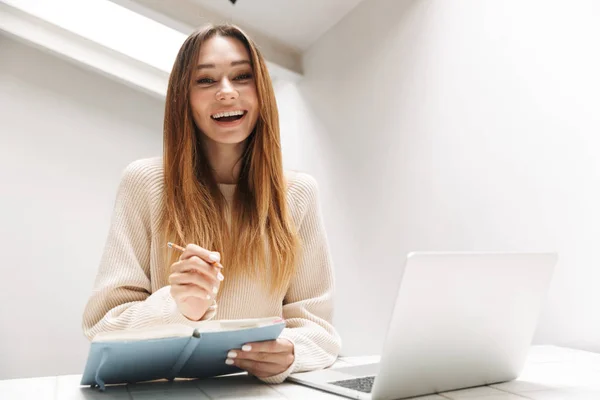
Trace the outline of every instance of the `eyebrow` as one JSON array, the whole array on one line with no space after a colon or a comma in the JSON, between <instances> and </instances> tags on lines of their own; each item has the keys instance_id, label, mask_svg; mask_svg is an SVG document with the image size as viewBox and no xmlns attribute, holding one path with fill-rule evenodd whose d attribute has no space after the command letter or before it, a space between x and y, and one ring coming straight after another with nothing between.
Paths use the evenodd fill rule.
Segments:
<instances>
[{"instance_id":1,"label":"eyebrow","mask_svg":"<svg viewBox=\"0 0 600 400\"><path fill-rule=\"evenodd\" d=\"M237 61L233 61L231 64L231 66L243 65L251 65L250 61L246 60L241 60ZM197 65L196 69L215 68L216 68L216 65L214 64L200 64L198 65Z\"/></svg>"}]
</instances>

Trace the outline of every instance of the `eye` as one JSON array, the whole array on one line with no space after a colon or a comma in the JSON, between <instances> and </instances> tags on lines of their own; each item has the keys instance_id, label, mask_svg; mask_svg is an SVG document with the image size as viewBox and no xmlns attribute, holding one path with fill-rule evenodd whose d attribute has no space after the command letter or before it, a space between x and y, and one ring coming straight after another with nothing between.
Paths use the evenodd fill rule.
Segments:
<instances>
[{"instance_id":1,"label":"eye","mask_svg":"<svg viewBox=\"0 0 600 400\"><path fill-rule=\"evenodd\" d=\"M214 83L214 80L210 78L206 77L205 77L197 80L196 83L201 84L210 84Z\"/></svg>"},{"instance_id":2,"label":"eye","mask_svg":"<svg viewBox=\"0 0 600 400\"><path fill-rule=\"evenodd\" d=\"M251 79L252 78L252 74L248 73L243 73L245 74L241 74L234 78L234 80L238 81L242 81Z\"/></svg>"}]
</instances>

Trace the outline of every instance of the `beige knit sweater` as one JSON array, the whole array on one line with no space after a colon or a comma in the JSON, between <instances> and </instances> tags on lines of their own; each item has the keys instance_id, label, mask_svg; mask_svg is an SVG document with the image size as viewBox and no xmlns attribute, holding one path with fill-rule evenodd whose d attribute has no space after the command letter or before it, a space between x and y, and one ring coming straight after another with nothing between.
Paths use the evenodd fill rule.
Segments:
<instances>
[{"instance_id":1,"label":"beige knit sweater","mask_svg":"<svg viewBox=\"0 0 600 400\"><path fill-rule=\"evenodd\" d=\"M91 296L83 314L83 331L90 340L99 332L174 323L182 323L193 326L198 323L189 320L179 312L168 287L169 267L161 262L166 245L158 230L158 220L162 203L163 183L162 158L136 160L125 169L119 186L109 233ZM203 319L234 319L279 316L285 319L286 327L280 336L294 343L295 361L288 370L278 375L263 379L266 383L280 383L291 373L328 367L335 361L342 343L332 324L333 271L319 205L317 186L313 178L303 172L289 176L287 198L293 220L297 224L303 247L296 276L292 280L284 297L274 296L264 290L260 283L233 277L221 293L217 310L208 312ZM219 185L228 201L232 198L236 185Z\"/></svg>"}]
</instances>

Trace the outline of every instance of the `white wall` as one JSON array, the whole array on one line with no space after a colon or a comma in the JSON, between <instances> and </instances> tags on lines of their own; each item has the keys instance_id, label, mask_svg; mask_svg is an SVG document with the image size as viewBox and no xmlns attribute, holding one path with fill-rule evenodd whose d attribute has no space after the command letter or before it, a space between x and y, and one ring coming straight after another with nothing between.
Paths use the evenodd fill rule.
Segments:
<instances>
[{"instance_id":1,"label":"white wall","mask_svg":"<svg viewBox=\"0 0 600 400\"><path fill-rule=\"evenodd\" d=\"M333 165L328 174L327 209L337 212L326 216L331 231L338 281L337 324L344 338L344 354L379 352L406 252L417 250L474 250L559 251L561 261L534 341L600 351L600 274L597 244L600 237L600 159L597 155L600 126L600 53L596 50L600 33L600 3L594 1L450 0L366 0L323 38L305 56L306 79L296 89L304 106L297 131L326 146L323 157Z\"/></svg>"},{"instance_id":2,"label":"white wall","mask_svg":"<svg viewBox=\"0 0 600 400\"><path fill-rule=\"evenodd\" d=\"M343 163L336 143L330 142L328 135L320 134L328 131L307 100L307 96L303 92L305 84L298 85L290 82L278 82L274 85L278 104L284 167L309 173L317 179L320 191L320 203L331 250L335 257L335 269L339 265L343 265L339 272L345 277L353 280L352 270L347 267L355 264L355 260L345 257L344 249L351 247L353 238L351 231L354 227L352 211L339 205L346 200L340 195L345 189L347 182L335 179L342 172L338 169ZM343 286L337 290L344 290Z\"/></svg>"},{"instance_id":3,"label":"white wall","mask_svg":"<svg viewBox=\"0 0 600 400\"><path fill-rule=\"evenodd\" d=\"M81 331L81 319L83 308L91 290L106 236L120 174L125 166L134 159L161 154L163 104L91 72L79 69L59 59L0 36L0 178L1 186L0 229L0 251L2 255L0 286L0 379L72 373L81 373L88 350L88 344Z\"/></svg>"}]
</instances>

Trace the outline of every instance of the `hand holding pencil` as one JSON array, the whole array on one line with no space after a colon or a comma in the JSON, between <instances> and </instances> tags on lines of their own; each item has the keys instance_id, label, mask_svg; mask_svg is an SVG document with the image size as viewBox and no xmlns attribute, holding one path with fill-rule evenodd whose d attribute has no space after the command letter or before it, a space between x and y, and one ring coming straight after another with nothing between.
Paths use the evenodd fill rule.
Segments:
<instances>
[{"instance_id":1,"label":"hand holding pencil","mask_svg":"<svg viewBox=\"0 0 600 400\"><path fill-rule=\"evenodd\" d=\"M171 286L171 293L181 313L187 318L194 321L200 320L212 304L217 293L221 282L224 278L221 272L223 268L220 262L220 253L212 252L194 244L190 244L184 247L169 242L168 246L181 252L179 260L171 265L171 273L169 277L169 282Z\"/></svg>"}]
</instances>

